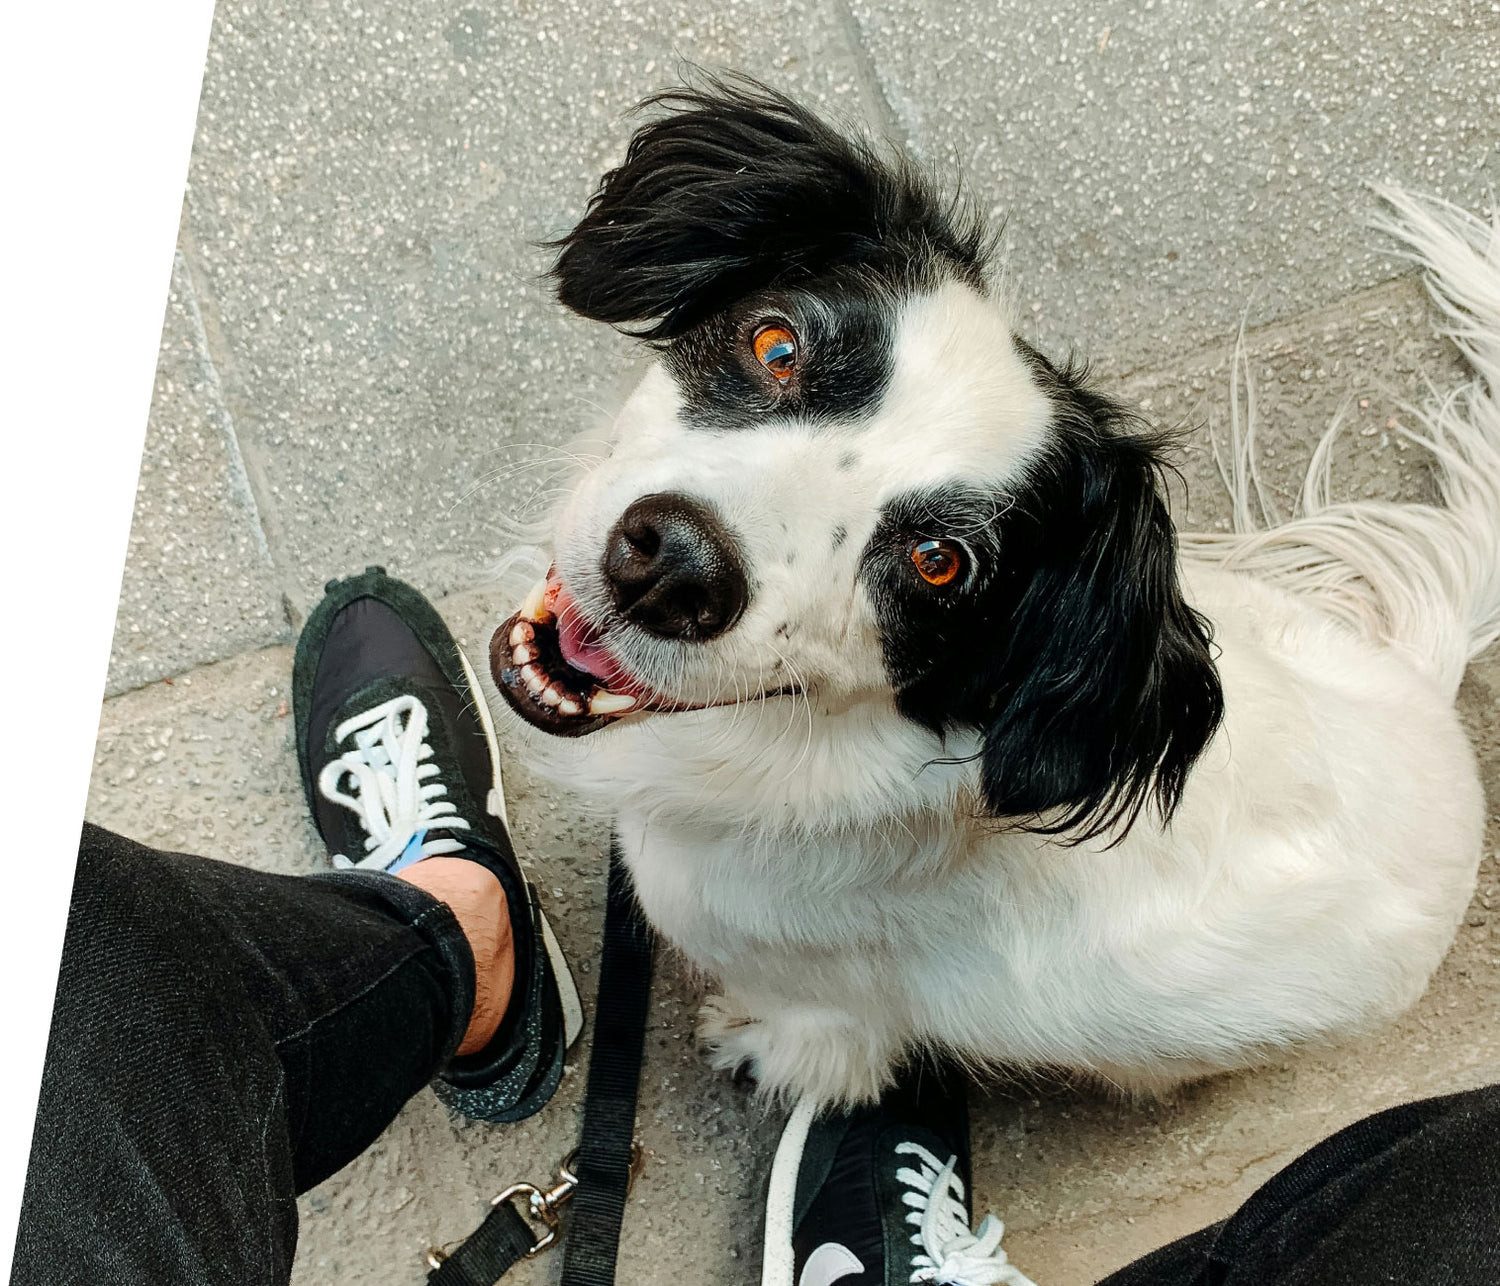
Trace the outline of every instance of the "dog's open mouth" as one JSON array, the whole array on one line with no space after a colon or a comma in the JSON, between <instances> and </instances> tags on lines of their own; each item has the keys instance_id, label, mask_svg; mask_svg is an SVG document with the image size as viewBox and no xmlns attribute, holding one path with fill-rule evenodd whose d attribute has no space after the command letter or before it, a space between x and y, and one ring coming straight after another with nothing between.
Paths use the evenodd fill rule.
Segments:
<instances>
[{"instance_id":1,"label":"dog's open mouth","mask_svg":"<svg viewBox=\"0 0 1500 1286\"><path fill-rule=\"evenodd\" d=\"M517 613L498 627L490 641L490 667L495 683L515 711L535 727L558 736L580 736L595 732L613 721L635 712L683 712L795 694L802 690L793 685L727 701L697 703L677 700L658 694L628 672L603 643L598 631L587 623L553 569L531 592Z\"/></svg>"},{"instance_id":2,"label":"dog's open mouth","mask_svg":"<svg viewBox=\"0 0 1500 1286\"><path fill-rule=\"evenodd\" d=\"M490 642L490 669L497 685L516 712L533 725L554 735L575 736L591 733L630 712L647 707L648 692L613 659L582 618L554 571L549 573L528 596L518 612L497 629Z\"/></svg>"}]
</instances>

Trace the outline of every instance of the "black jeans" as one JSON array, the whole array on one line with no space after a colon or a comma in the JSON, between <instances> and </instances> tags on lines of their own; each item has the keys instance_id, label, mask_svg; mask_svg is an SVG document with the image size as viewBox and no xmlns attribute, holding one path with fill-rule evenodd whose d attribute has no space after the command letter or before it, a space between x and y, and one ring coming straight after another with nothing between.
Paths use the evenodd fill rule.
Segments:
<instances>
[{"instance_id":1,"label":"black jeans","mask_svg":"<svg viewBox=\"0 0 1500 1286\"><path fill-rule=\"evenodd\" d=\"M472 1007L473 960L448 909L407 883L382 875L271 876L200 858L159 853L97 829L84 828L12 1276L13 1286L269 1286L287 1281L296 1235L295 1196L357 1156L453 1053ZM1494 1286L1500 1282L1500 1087L1406 1105L1367 1119L1323 1142L1268 1182L1232 1218L1158 1251L1109 1277L1105 1286Z\"/></svg>"},{"instance_id":2,"label":"black jeans","mask_svg":"<svg viewBox=\"0 0 1500 1286\"><path fill-rule=\"evenodd\" d=\"M1311 1286L1500 1286L1500 1085L1399 1106L1357 1122L1318 1144L1268 1181L1230 1218L1171 1244L1111 1275L1100 1286Z\"/></svg>"},{"instance_id":3,"label":"black jeans","mask_svg":"<svg viewBox=\"0 0 1500 1286\"><path fill-rule=\"evenodd\" d=\"M297 878L271 875L199 857L164 854L87 825L81 842L11 1279L13 1286L173 1286L178 1283L254 1286L287 1281L296 1240L296 1194L324 1180L366 1148L457 1048L473 1003L473 959L467 942L448 908L411 884L387 875L348 872Z\"/></svg>"}]
</instances>

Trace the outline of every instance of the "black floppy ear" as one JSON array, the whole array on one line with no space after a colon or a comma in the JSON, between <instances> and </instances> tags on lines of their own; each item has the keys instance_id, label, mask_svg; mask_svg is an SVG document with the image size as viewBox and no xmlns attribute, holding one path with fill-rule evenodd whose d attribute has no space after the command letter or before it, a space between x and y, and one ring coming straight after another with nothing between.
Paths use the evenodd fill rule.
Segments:
<instances>
[{"instance_id":1,"label":"black floppy ear","mask_svg":"<svg viewBox=\"0 0 1500 1286\"><path fill-rule=\"evenodd\" d=\"M983 735L982 778L988 811L1003 817L1041 816L1034 829L1086 839L1135 820L1148 801L1167 822L1180 800L1188 772L1223 718L1222 688L1211 654L1209 624L1185 602L1179 582L1175 533L1162 492L1162 437L1132 430L1123 408L1084 387L1081 377L1028 353L1056 408L1056 446L1036 467L1013 532L1028 531L1032 572L1004 626L1010 638L988 688L997 702Z\"/></svg>"},{"instance_id":2,"label":"black floppy ear","mask_svg":"<svg viewBox=\"0 0 1500 1286\"><path fill-rule=\"evenodd\" d=\"M792 283L833 266L885 255L900 259L919 251L949 259L961 271L978 278L985 240L977 221L959 219L903 161L882 162L865 144L844 137L791 100L746 77L727 77L653 96L641 106L669 111L634 134L622 165L605 175L581 222L555 245L560 252L552 273L560 302L585 317L614 324L645 323L636 333L651 339L670 339L736 299L773 283Z\"/></svg>"}]
</instances>

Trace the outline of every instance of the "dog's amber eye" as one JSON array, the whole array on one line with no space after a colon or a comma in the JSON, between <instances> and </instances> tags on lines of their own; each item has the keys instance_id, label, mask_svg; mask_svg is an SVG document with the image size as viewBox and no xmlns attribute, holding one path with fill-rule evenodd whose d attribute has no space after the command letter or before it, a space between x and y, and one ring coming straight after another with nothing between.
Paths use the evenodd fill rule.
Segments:
<instances>
[{"instance_id":1,"label":"dog's amber eye","mask_svg":"<svg viewBox=\"0 0 1500 1286\"><path fill-rule=\"evenodd\" d=\"M773 324L764 326L755 333L752 344L755 357L780 383L785 384L790 378L795 368L797 356L797 338L786 326Z\"/></svg>"},{"instance_id":2,"label":"dog's amber eye","mask_svg":"<svg viewBox=\"0 0 1500 1286\"><path fill-rule=\"evenodd\" d=\"M964 568L964 552L960 546L953 542L942 540L928 540L915 543L910 550L910 557L920 576L928 583L934 586L946 586L958 579Z\"/></svg>"}]
</instances>

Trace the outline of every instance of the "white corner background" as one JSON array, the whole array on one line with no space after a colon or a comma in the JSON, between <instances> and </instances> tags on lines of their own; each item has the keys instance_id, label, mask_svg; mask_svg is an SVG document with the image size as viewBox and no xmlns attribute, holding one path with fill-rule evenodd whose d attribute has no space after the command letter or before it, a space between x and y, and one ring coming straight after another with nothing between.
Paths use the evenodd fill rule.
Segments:
<instances>
[{"instance_id":1,"label":"white corner background","mask_svg":"<svg viewBox=\"0 0 1500 1286\"><path fill-rule=\"evenodd\" d=\"M84 0L71 6L11 3L0 9L0 240L4 250L0 313L0 667L6 731L0 742L0 815L8 818L0 938L0 1019L6 1055L0 1062L0 1267L8 1278L62 937L92 754L212 12L212 0Z\"/></svg>"}]
</instances>

